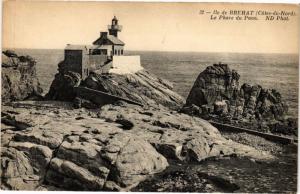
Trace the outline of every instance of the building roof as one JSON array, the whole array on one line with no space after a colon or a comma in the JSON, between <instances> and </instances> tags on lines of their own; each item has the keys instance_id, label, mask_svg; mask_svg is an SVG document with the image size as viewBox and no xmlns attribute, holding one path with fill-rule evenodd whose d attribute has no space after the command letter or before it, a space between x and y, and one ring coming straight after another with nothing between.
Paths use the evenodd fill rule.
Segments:
<instances>
[{"instance_id":1,"label":"building roof","mask_svg":"<svg viewBox=\"0 0 300 194\"><path fill-rule=\"evenodd\" d=\"M67 47L66 45L65 50L89 50L87 49L92 46L88 45L79 45L67 44Z\"/></svg>"},{"instance_id":2,"label":"building roof","mask_svg":"<svg viewBox=\"0 0 300 194\"><path fill-rule=\"evenodd\" d=\"M105 35L107 36L102 36L97 39L97 40L93 42L93 44L100 45L109 45L107 44L111 45L109 44L116 45L120 45L124 46L125 44L125 43L116 37L112 35Z\"/></svg>"},{"instance_id":3,"label":"building roof","mask_svg":"<svg viewBox=\"0 0 300 194\"><path fill-rule=\"evenodd\" d=\"M112 40L113 44L120 45L125 45L125 43L116 37L112 35L107 35L107 37L111 42Z\"/></svg>"}]
</instances>

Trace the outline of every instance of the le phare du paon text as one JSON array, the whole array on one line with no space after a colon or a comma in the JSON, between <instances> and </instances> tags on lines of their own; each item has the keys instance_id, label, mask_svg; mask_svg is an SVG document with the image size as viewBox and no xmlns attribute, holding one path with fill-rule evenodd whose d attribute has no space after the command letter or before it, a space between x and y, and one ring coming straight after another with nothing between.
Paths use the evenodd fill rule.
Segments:
<instances>
[{"instance_id":1,"label":"le phare du paon text","mask_svg":"<svg viewBox=\"0 0 300 194\"><path fill-rule=\"evenodd\" d=\"M296 13L293 11L276 11L256 10L215 10L211 11L207 10L199 10L199 14L202 15L210 15L210 19L213 20L265 20L274 21L278 20L283 21L289 21L290 17L296 16Z\"/></svg>"}]
</instances>

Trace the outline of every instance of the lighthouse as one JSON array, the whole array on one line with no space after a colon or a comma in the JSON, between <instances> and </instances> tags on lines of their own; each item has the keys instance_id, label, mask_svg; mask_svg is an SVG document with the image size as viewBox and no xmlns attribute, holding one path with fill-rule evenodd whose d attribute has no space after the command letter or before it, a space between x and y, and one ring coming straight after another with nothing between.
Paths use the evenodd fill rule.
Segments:
<instances>
[{"instance_id":1,"label":"lighthouse","mask_svg":"<svg viewBox=\"0 0 300 194\"><path fill-rule=\"evenodd\" d=\"M105 54L110 59L112 59L113 56L119 55L123 55L124 47L125 43L123 42L117 37L119 32L122 30L122 26L118 24L118 20L115 15L112 20L111 25L108 25L108 32L100 32L100 37L96 40L93 42L94 48L90 51L93 53L100 53L98 52Z\"/></svg>"},{"instance_id":2,"label":"lighthouse","mask_svg":"<svg viewBox=\"0 0 300 194\"><path fill-rule=\"evenodd\" d=\"M110 35L114 35L112 36L118 37L118 31L119 33L122 29L122 26L120 25L118 25L118 20L115 15L112 20L112 21L111 25L108 25L109 36Z\"/></svg>"},{"instance_id":3,"label":"lighthouse","mask_svg":"<svg viewBox=\"0 0 300 194\"><path fill-rule=\"evenodd\" d=\"M84 80L91 72L102 73L117 73L122 74L135 72L142 69L142 67L140 64L140 56L124 56L124 49L125 43L118 38L118 32L122 31L122 26L118 24L118 20L115 15L111 21L111 25L108 25L108 32L100 32L100 37L95 40L91 45L74 45L68 44L65 49L65 57L64 62L66 71L71 71L79 73Z\"/></svg>"}]
</instances>

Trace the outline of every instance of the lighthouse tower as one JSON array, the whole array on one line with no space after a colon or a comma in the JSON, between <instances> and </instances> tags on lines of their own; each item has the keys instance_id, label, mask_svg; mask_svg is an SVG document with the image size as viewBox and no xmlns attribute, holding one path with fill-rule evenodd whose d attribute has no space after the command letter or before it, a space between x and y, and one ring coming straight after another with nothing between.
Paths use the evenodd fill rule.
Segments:
<instances>
[{"instance_id":1,"label":"lighthouse tower","mask_svg":"<svg viewBox=\"0 0 300 194\"><path fill-rule=\"evenodd\" d=\"M115 15L114 18L113 17L111 25L108 25L109 36L110 35L114 35L112 36L118 37L118 31L119 33L122 29L122 26L120 25L118 25L118 20Z\"/></svg>"}]
</instances>

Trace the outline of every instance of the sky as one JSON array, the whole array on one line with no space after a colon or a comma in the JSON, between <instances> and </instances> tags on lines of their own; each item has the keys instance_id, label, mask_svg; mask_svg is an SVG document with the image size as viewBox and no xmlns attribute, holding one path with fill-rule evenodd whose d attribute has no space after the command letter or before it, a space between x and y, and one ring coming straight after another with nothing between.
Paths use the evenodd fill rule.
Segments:
<instances>
[{"instance_id":1,"label":"sky","mask_svg":"<svg viewBox=\"0 0 300 194\"><path fill-rule=\"evenodd\" d=\"M124 29L119 33L119 37L125 44L125 50L183 51L190 52L241 52L264 53L299 53L299 6L294 5L274 4L200 3L148 3L126 2L66 2L51 1L47 2L31 1L20 1L10 0L3 3L3 12L2 43L4 48L11 48L62 49L68 44L90 44L99 37L100 31L107 31L107 25L111 23L112 16L116 15ZM252 21L238 21L210 20L210 14L200 15L200 10L210 11L217 10L239 10L294 11L297 15L289 18L289 21L268 21L264 20Z\"/></svg>"}]
</instances>

